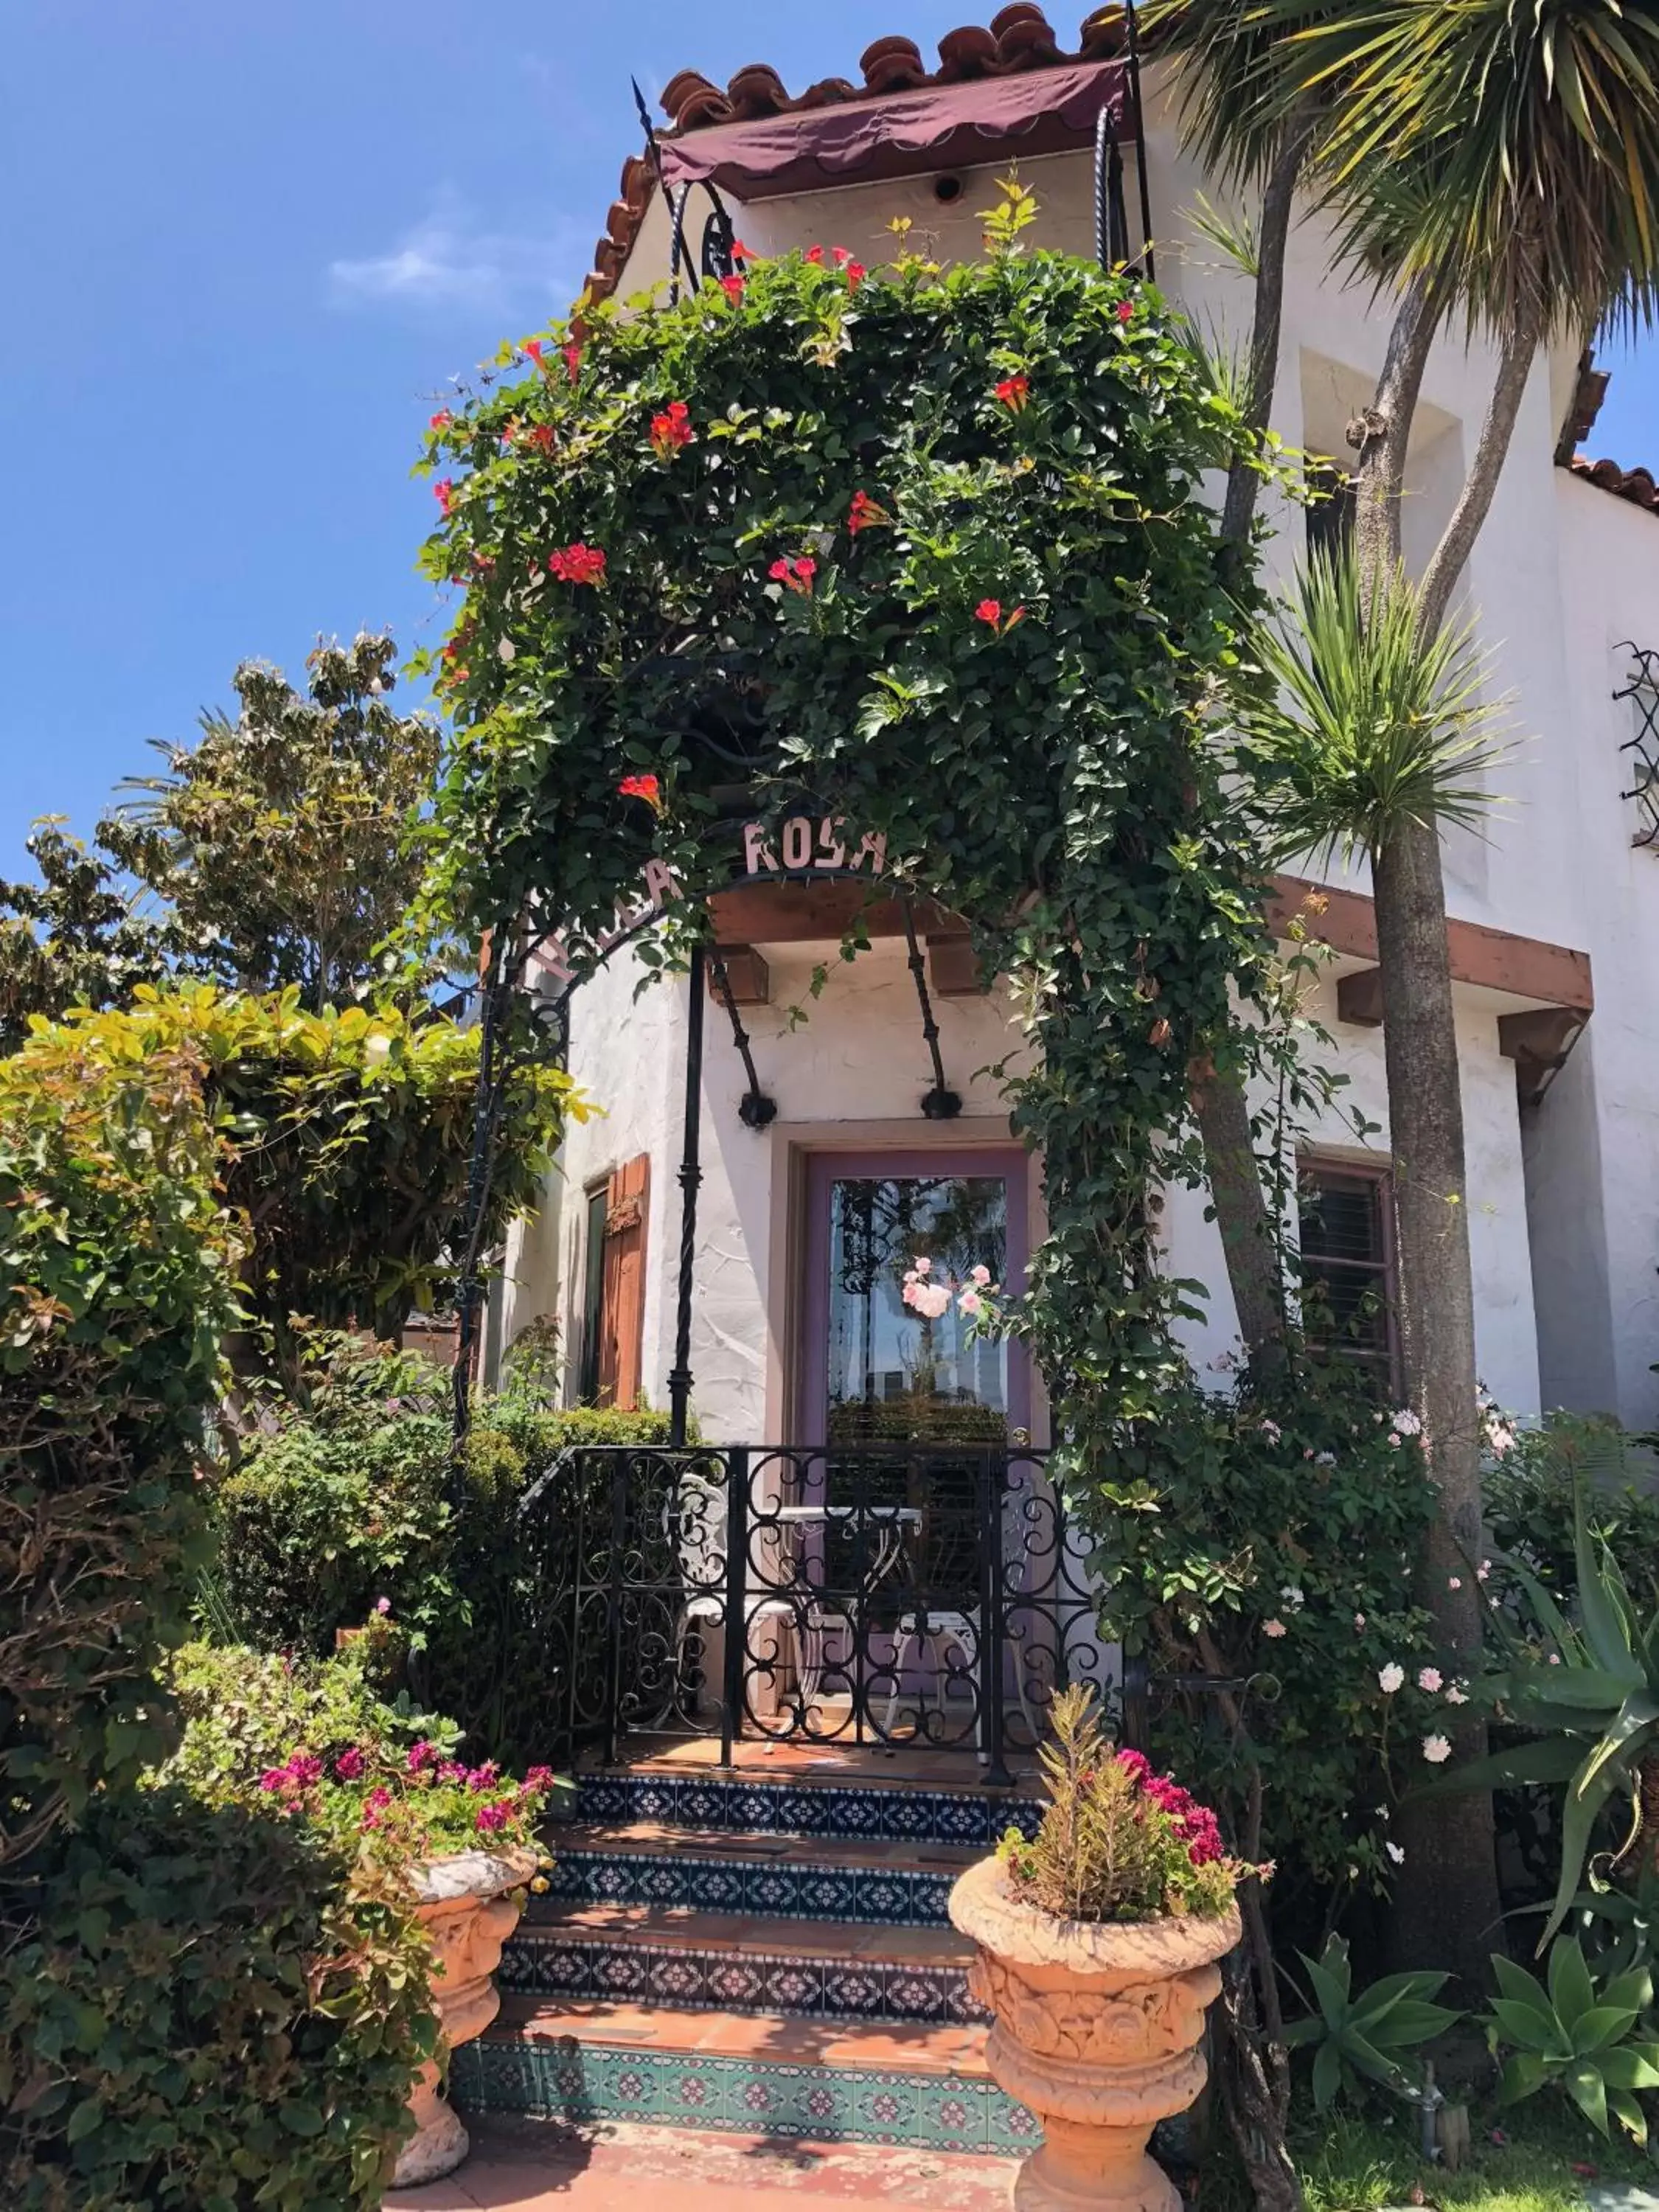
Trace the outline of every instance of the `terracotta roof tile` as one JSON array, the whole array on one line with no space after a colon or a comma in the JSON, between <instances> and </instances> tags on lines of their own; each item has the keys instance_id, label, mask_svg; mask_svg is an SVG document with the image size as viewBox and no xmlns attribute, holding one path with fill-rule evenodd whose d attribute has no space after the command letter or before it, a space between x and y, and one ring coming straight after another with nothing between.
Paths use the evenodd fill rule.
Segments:
<instances>
[{"instance_id":1,"label":"terracotta roof tile","mask_svg":"<svg viewBox=\"0 0 1659 2212\"><path fill-rule=\"evenodd\" d=\"M1076 52L1063 50L1042 9L1028 0L1017 0L1000 10L988 27L969 26L951 31L939 43L939 64L930 70L915 42L897 34L876 40L860 58L860 82L830 76L792 95L774 68L758 62L738 70L721 89L696 70L681 70L665 86L661 104L669 121L665 136L678 136L718 125L795 113L981 77L1006 76L1053 65L1112 59L1123 49L1125 12L1121 3L1095 9L1080 25ZM614 292L656 185L652 167L637 155L624 161L619 198L612 204L585 290L589 299L601 299Z\"/></svg>"},{"instance_id":2,"label":"terracotta roof tile","mask_svg":"<svg viewBox=\"0 0 1659 2212\"><path fill-rule=\"evenodd\" d=\"M1611 459L1592 460L1583 455L1574 455L1569 465L1572 474L1585 482L1654 513L1659 513L1659 486L1650 471L1640 467L1627 471Z\"/></svg>"}]
</instances>

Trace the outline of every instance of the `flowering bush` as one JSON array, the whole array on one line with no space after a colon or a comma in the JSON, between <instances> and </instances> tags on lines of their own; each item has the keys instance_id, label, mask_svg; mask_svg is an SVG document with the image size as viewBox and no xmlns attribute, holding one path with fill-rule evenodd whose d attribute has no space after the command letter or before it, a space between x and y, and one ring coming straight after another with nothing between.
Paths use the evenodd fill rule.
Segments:
<instances>
[{"instance_id":1,"label":"flowering bush","mask_svg":"<svg viewBox=\"0 0 1659 2212\"><path fill-rule=\"evenodd\" d=\"M256 1805L275 1818L313 1826L352 1853L391 1869L468 1849L528 1848L554 1778L546 1767L532 1767L520 1783L504 1775L493 1759L474 1763L458 1756L459 1731L453 1723L416 1712L406 1698L387 1705L371 1689L356 1646L338 1658L311 1663L244 1650L224 1650L200 1644L188 1647L173 1664L173 1684L187 1721L184 1741L167 1773L189 1782L207 1802Z\"/></svg>"},{"instance_id":2,"label":"flowering bush","mask_svg":"<svg viewBox=\"0 0 1659 2212\"><path fill-rule=\"evenodd\" d=\"M434 891L471 931L514 929L529 909L557 919L572 971L586 974L648 863L681 894L639 957L662 965L742 861L731 787L740 777L751 817L777 819L800 805L885 840L888 881L968 917L984 971L1008 977L1033 1048L1010 1060L1014 1127L1042 1157L1048 1234L1004 1317L1042 1367L1073 1480L1109 1480L1124 1424L1152 1419L1182 1364L1168 1324L1185 1296L1151 1260L1150 1184L1199 1175L1189 1072L1230 1034L1232 994L1255 990L1271 945L1257 899L1258 866L1212 738L1247 672L1238 643L1255 590L1249 572L1224 579L1201 481L1242 443L1237 411L1184 324L1151 289L1077 257L1018 250L1030 196L1014 185L989 219L990 258L941 269L901 237L881 269L834 247L747 261L744 272L689 291L585 307L582 322L503 349L495 368L431 428L422 464L442 488L426 569L463 597L436 672L458 732L440 805ZM650 807L623 793L643 775L657 779Z\"/></svg>"},{"instance_id":3,"label":"flowering bush","mask_svg":"<svg viewBox=\"0 0 1659 2212\"><path fill-rule=\"evenodd\" d=\"M1089 1922L1141 1920L1188 1914L1212 1917L1226 1911L1239 1880L1253 1871L1227 1856L1215 1814L1134 1749L1115 1750L1103 1734L1091 1692L1076 1685L1054 1698L1049 1716L1053 1735L1040 1755L1049 1801L1034 1840L1011 1828L1000 1848L1013 1889L1024 1900L1064 1918Z\"/></svg>"}]
</instances>

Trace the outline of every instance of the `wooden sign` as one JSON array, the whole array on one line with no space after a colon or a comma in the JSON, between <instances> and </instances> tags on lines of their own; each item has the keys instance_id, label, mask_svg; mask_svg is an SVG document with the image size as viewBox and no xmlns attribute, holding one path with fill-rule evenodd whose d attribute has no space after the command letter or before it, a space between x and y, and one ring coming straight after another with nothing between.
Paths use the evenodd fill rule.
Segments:
<instances>
[{"instance_id":1,"label":"wooden sign","mask_svg":"<svg viewBox=\"0 0 1659 2212\"><path fill-rule=\"evenodd\" d=\"M793 815L778 825L771 843L765 825L753 822L744 826L743 841L746 872L751 878L862 872L867 861L872 878L884 874L888 841L884 833L866 832L856 840L842 817L817 817ZM654 857L645 863L641 880L642 898L631 908L619 910L611 930L600 936L592 948L601 958L647 921L683 895L679 881L666 863ZM544 939L526 957L531 974L568 985L577 980L570 947L562 932Z\"/></svg>"}]
</instances>

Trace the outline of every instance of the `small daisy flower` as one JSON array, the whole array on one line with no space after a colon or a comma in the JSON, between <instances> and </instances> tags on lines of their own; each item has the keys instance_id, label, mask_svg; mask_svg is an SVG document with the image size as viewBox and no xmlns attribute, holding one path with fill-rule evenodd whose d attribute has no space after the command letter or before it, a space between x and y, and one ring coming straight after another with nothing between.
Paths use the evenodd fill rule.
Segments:
<instances>
[{"instance_id":1,"label":"small daisy flower","mask_svg":"<svg viewBox=\"0 0 1659 2212\"><path fill-rule=\"evenodd\" d=\"M1439 1670L1432 1667L1425 1667L1420 1670L1417 1679L1419 1687L1425 1692L1432 1694L1439 1692L1443 1686L1443 1679Z\"/></svg>"},{"instance_id":2,"label":"small daisy flower","mask_svg":"<svg viewBox=\"0 0 1659 2212\"><path fill-rule=\"evenodd\" d=\"M1442 1764L1449 1758L1452 1747L1449 1739L1440 1734L1431 1734L1422 1740L1422 1753L1425 1760L1431 1764Z\"/></svg>"}]
</instances>

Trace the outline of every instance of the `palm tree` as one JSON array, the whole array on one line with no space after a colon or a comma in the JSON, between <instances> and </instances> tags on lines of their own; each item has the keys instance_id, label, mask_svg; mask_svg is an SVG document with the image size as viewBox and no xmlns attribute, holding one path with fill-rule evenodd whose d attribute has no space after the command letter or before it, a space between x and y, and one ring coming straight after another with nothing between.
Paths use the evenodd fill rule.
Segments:
<instances>
[{"instance_id":1,"label":"palm tree","mask_svg":"<svg viewBox=\"0 0 1659 2212\"><path fill-rule=\"evenodd\" d=\"M1418 637L1431 651L1494 494L1540 344L1565 334L1576 343L1611 314L1650 320L1659 297L1659 9L1601 0L1328 0L1316 9L1293 0L1192 0L1188 14L1216 19L1216 46L1203 57L1210 82L1237 75L1227 100L1252 145L1275 117L1284 130L1316 102L1317 123L1302 173L1335 227L1338 261L1368 270L1399 302L1373 404L1358 424L1354 623L1398 630L1401 489L1418 393L1434 337L1454 316L1496 343L1498 362L1491 398L1462 490L1414 597ZM1424 1594L1449 1665L1470 1672L1479 1658L1482 1607L1461 1561L1480 1538L1480 1447L1462 1118L1440 848L1442 811L1407 812L1372 851L1390 1121L1403 1378L1442 1503L1425 1563ZM1446 1964L1478 1980L1496 1907L1489 1801L1474 1797L1409 1822L1414 1878L1397 1901L1397 1935L1407 1963ZM1479 1752L1482 1732L1471 1722L1459 1749Z\"/></svg>"}]
</instances>

